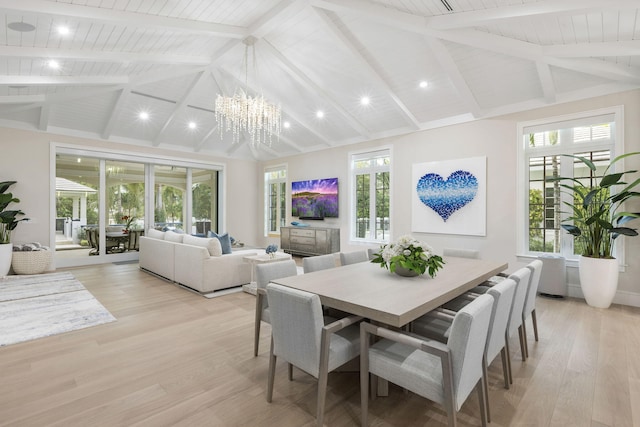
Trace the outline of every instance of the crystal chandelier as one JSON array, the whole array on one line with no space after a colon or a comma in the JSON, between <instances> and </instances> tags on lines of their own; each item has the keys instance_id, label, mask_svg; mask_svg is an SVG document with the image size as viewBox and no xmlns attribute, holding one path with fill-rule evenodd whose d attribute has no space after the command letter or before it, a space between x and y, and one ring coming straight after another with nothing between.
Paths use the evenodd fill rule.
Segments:
<instances>
[{"instance_id":1,"label":"crystal chandelier","mask_svg":"<svg viewBox=\"0 0 640 427\"><path fill-rule=\"evenodd\" d=\"M279 139L281 128L281 110L280 105L275 105L269 102L261 95L253 97L247 94L248 78L248 50L250 45L252 49L254 69L256 65L255 56L254 38L249 38L244 41L245 45L245 90L237 89L232 97L218 94L215 103L215 114L221 138L223 133L231 131L233 144L239 143L241 134L246 131L249 135L251 145L255 147L261 144L271 145L274 136Z\"/></svg>"}]
</instances>

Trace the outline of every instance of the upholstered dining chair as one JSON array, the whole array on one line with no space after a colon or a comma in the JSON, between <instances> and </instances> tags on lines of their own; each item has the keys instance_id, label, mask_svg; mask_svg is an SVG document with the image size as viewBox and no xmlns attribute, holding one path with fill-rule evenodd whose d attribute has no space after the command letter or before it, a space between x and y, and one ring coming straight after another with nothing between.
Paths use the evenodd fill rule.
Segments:
<instances>
[{"instance_id":1,"label":"upholstered dining chair","mask_svg":"<svg viewBox=\"0 0 640 427\"><path fill-rule=\"evenodd\" d=\"M457 257L466 258L479 259L479 252L478 250L459 248L443 248L443 256L450 256Z\"/></svg>"},{"instance_id":2,"label":"upholstered dining chair","mask_svg":"<svg viewBox=\"0 0 640 427\"><path fill-rule=\"evenodd\" d=\"M369 261L368 253L364 250L360 251L348 252L340 252L341 265L346 265Z\"/></svg>"},{"instance_id":3,"label":"upholstered dining chair","mask_svg":"<svg viewBox=\"0 0 640 427\"><path fill-rule=\"evenodd\" d=\"M505 388L510 389L510 383L506 347L506 331L516 287L515 281L511 279L506 279L487 291L487 295L493 296L494 302L492 309L488 336L484 352L483 375L483 383L487 400L487 420L491 421L488 388L488 365L501 353L504 382ZM449 337L455 313L438 311L433 311L415 320L412 331L420 335L446 343ZM457 312L477 298L477 294L468 294L457 299L458 307Z\"/></svg>"},{"instance_id":4,"label":"upholstered dining chair","mask_svg":"<svg viewBox=\"0 0 640 427\"><path fill-rule=\"evenodd\" d=\"M446 344L404 332L394 331L362 322L360 327L361 357L361 419L363 427L367 425L368 407L369 373L374 374L374 391L376 377L383 378L421 396L443 405L446 410L450 426L455 426L457 413L475 387L479 397L482 426L487 424L485 391L481 379L483 375L483 355L487 338L494 298L488 295L481 295L457 313L453 320L449 337ZM382 338L370 346L370 339L372 335Z\"/></svg>"},{"instance_id":5,"label":"upholstered dining chair","mask_svg":"<svg viewBox=\"0 0 640 427\"><path fill-rule=\"evenodd\" d=\"M255 275L257 287L255 321L254 352L254 356L257 356L258 352L261 325L262 321L270 324L270 311L267 297L266 296L266 286L271 280L298 275L295 260L287 260L275 262L259 264L255 265Z\"/></svg>"},{"instance_id":6,"label":"upholstered dining chair","mask_svg":"<svg viewBox=\"0 0 640 427\"><path fill-rule=\"evenodd\" d=\"M312 272L336 267L336 260L334 254L327 254L316 256L303 258L303 269L304 273L310 273Z\"/></svg>"},{"instance_id":7,"label":"upholstered dining chair","mask_svg":"<svg viewBox=\"0 0 640 427\"><path fill-rule=\"evenodd\" d=\"M284 359L289 365L289 379L292 380L292 365L295 366L318 379L316 422L319 427L323 425L325 401L328 377L328 373L358 356L360 352L360 336L357 323L363 318L356 316L351 316L338 320L323 317L321 304L318 295L271 283L266 288L270 309L272 332L267 391L267 401L272 402L277 357ZM325 325L325 320L331 322Z\"/></svg>"},{"instance_id":8,"label":"upholstered dining chair","mask_svg":"<svg viewBox=\"0 0 640 427\"><path fill-rule=\"evenodd\" d=\"M531 270L531 275L523 309L522 318L522 325L525 345L526 355L528 358L528 347L527 332L525 320L531 316L535 341L539 341L535 304L537 293L543 265L542 260L534 260L526 266Z\"/></svg>"}]
</instances>

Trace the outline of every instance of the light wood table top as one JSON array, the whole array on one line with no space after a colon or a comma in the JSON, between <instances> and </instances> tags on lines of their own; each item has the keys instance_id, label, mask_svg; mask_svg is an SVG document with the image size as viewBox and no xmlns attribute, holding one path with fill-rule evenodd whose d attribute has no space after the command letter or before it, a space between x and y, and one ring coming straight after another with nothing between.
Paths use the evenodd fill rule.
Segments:
<instances>
[{"instance_id":1,"label":"light wood table top","mask_svg":"<svg viewBox=\"0 0 640 427\"><path fill-rule=\"evenodd\" d=\"M313 293L319 295L323 305L374 320L392 326L400 327L410 322L467 291L507 268L509 264L496 261L447 257L443 268L439 270L435 278L430 278L427 274L416 277L401 277L382 268L377 264L366 262L348 265L286 278L271 280L275 283Z\"/></svg>"}]
</instances>

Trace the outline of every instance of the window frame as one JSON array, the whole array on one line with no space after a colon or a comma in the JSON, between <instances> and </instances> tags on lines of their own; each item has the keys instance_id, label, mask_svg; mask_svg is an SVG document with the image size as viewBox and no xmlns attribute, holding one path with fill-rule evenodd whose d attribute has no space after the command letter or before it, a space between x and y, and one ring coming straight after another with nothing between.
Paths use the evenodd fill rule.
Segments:
<instances>
[{"instance_id":1,"label":"window frame","mask_svg":"<svg viewBox=\"0 0 640 427\"><path fill-rule=\"evenodd\" d=\"M288 201L287 197L288 179L288 165L285 163L264 168L263 176L264 184L264 205L263 228L265 237L280 235L280 226L286 225ZM276 231L270 229L270 223L272 219L270 211L270 184L278 184L276 198L277 203L276 210ZM273 179L268 178L269 173L284 171L284 177L280 177Z\"/></svg>"},{"instance_id":2,"label":"window frame","mask_svg":"<svg viewBox=\"0 0 640 427\"><path fill-rule=\"evenodd\" d=\"M624 153L624 106L614 106L600 109L541 119L533 121L521 122L517 123L517 176L518 180L516 216L517 228L517 246L520 257L533 258L543 255L551 255L565 257L569 266L577 266L579 256L573 254L573 237L561 228L560 241L560 249L559 253L551 252L533 251L529 250L529 175L530 171L529 162L530 158L548 156L609 150L611 160L619 153ZM552 146L535 147L531 148L527 142L525 136L533 132L559 130L589 124L596 124L598 119L607 116L612 116L610 120L613 124L611 139L606 141L574 142ZM573 160L568 157L561 157L560 176L566 176L569 169L573 175ZM620 265L624 266L624 239L616 239L615 248L615 253ZM569 215L564 208L564 203L570 197L564 190L561 194L561 207L560 222L564 221ZM617 170L624 170L623 160L615 164Z\"/></svg>"},{"instance_id":3,"label":"window frame","mask_svg":"<svg viewBox=\"0 0 640 427\"><path fill-rule=\"evenodd\" d=\"M349 187L349 235L350 243L355 244L370 243L381 244L385 244L389 242L392 234L393 202L393 174L392 170L393 162L393 153L392 146L387 145L364 150L352 151L348 153ZM354 162L364 160L378 158L384 155L389 156L389 165L375 166L368 168L369 180L369 192L375 197L370 197L369 214L369 218L371 226L367 237L363 238L357 237L355 224L357 213L356 175L363 175L355 172L363 170L354 168ZM378 239L374 237L376 230L375 226L376 222L376 174L382 172L389 172L389 227L385 239Z\"/></svg>"}]
</instances>

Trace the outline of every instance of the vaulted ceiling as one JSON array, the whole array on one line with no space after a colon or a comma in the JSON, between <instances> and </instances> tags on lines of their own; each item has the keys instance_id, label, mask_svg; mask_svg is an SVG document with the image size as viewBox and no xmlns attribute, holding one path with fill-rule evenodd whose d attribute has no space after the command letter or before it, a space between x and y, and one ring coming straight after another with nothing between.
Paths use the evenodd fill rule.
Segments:
<instances>
[{"instance_id":1,"label":"vaulted ceiling","mask_svg":"<svg viewBox=\"0 0 640 427\"><path fill-rule=\"evenodd\" d=\"M0 125L127 143L252 159L268 159L493 116L640 87L640 0L132 0L0 0ZM254 147L245 134L234 144L230 133L221 133L215 118L215 99L218 93L229 95L246 87L250 93L261 93L271 102L281 105L283 120L290 124L276 141ZM141 110L149 113L147 121L138 118ZM57 61L57 68L48 67L51 59ZM68 34L59 33L59 27L67 27Z\"/></svg>"}]
</instances>

